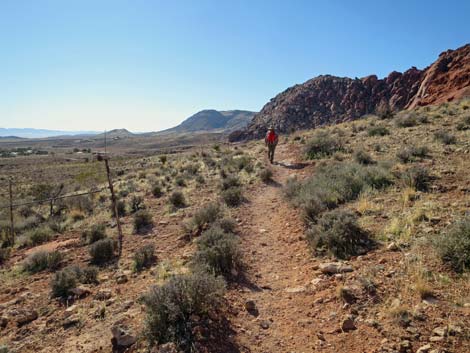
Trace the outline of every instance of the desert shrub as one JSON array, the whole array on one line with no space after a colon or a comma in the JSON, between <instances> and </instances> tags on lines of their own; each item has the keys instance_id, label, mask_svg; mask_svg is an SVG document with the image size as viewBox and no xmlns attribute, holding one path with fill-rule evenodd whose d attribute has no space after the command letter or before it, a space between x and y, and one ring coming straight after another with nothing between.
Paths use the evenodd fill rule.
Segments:
<instances>
[{"instance_id":1,"label":"desert shrub","mask_svg":"<svg viewBox=\"0 0 470 353\"><path fill-rule=\"evenodd\" d=\"M85 266L81 271L80 282L84 284L95 284L99 283L98 279L98 275L99 271L97 267L93 266Z\"/></svg>"},{"instance_id":2,"label":"desert shrub","mask_svg":"<svg viewBox=\"0 0 470 353\"><path fill-rule=\"evenodd\" d=\"M354 160L359 163L362 164L367 165L374 164L375 162L370 154L365 151L361 149L360 150L356 150L353 155Z\"/></svg>"},{"instance_id":3,"label":"desert shrub","mask_svg":"<svg viewBox=\"0 0 470 353\"><path fill-rule=\"evenodd\" d=\"M10 250L11 249L7 248L0 247L0 265L4 264L9 258L10 256Z\"/></svg>"},{"instance_id":4,"label":"desert shrub","mask_svg":"<svg viewBox=\"0 0 470 353\"><path fill-rule=\"evenodd\" d=\"M327 253L341 259L346 259L352 256L365 252L367 248L371 246L371 242L367 234L357 223L357 216L350 211L337 209L329 212L324 213L317 223L310 228L307 233L307 238L310 246L314 252L322 254Z\"/></svg>"},{"instance_id":5,"label":"desert shrub","mask_svg":"<svg viewBox=\"0 0 470 353\"><path fill-rule=\"evenodd\" d=\"M214 226L221 228L224 232L229 233L234 233L236 226L236 221L230 218L221 218L223 219L218 219L214 224Z\"/></svg>"},{"instance_id":6,"label":"desert shrub","mask_svg":"<svg viewBox=\"0 0 470 353\"><path fill-rule=\"evenodd\" d=\"M434 135L435 139L446 145L455 144L457 141L456 137L453 135L445 131L441 130L442 131L437 131Z\"/></svg>"},{"instance_id":7,"label":"desert shrub","mask_svg":"<svg viewBox=\"0 0 470 353\"><path fill-rule=\"evenodd\" d=\"M240 171L244 169L248 172L252 171L253 169L251 158L247 156L244 156L234 159L234 163L237 169Z\"/></svg>"},{"instance_id":8,"label":"desert shrub","mask_svg":"<svg viewBox=\"0 0 470 353\"><path fill-rule=\"evenodd\" d=\"M186 182L184 178L182 176L178 176L175 180L175 185L179 186L180 187L184 187L186 186Z\"/></svg>"},{"instance_id":9,"label":"desert shrub","mask_svg":"<svg viewBox=\"0 0 470 353\"><path fill-rule=\"evenodd\" d=\"M134 270L138 272L142 271L145 268L147 268L151 266L155 261L155 249L153 245L152 244L148 244L143 246L136 250L133 257L134 263Z\"/></svg>"},{"instance_id":10,"label":"desert shrub","mask_svg":"<svg viewBox=\"0 0 470 353\"><path fill-rule=\"evenodd\" d=\"M137 233L142 233L148 231L153 226L153 222L151 214L148 211L144 210L140 210L134 214L134 231Z\"/></svg>"},{"instance_id":11,"label":"desert shrub","mask_svg":"<svg viewBox=\"0 0 470 353\"><path fill-rule=\"evenodd\" d=\"M154 197L159 198L163 195L163 191L161 186L159 185L154 185L152 188L152 193Z\"/></svg>"},{"instance_id":12,"label":"desert shrub","mask_svg":"<svg viewBox=\"0 0 470 353\"><path fill-rule=\"evenodd\" d=\"M164 165L166 164L167 160L167 156L165 155L160 155L159 158L160 162Z\"/></svg>"},{"instance_id":13,"label":"desert shrub","mask_svg":"<svg viewBox=\"0 0 470 353\"><path fill-rule=\"evenodd\" d=\"M292 200L297 196L299 195L299 192L302 186L302 184L297 178L293 177L289 177L286 182L285 186L283 190L284 194L287 199Z\"/></svg>"},{"instance_id":14,"label":"desert shrub","mask_svg":"<svg viewBox=\"0 0 470 353\"><path fill-rule=\"evenodd\" d=\"M197 243L197 250L194 256L193 262L195 266L205 268L218 275L222 275L226 277L231 276L232 272L238 265L240 261L240 252L238 246L238 241L233 234L224 232L221 228L213 226L202 234Z\"/></svg>"},{"instance_id":15,"label":"desert shrub","mask_svg":"<svg viewBox=\"0 0 470 353\"><path fill-rule=\"evenodd\" d=\"M28 243L30 246L34 246L42 244L50 240L52 235L52 232L50 228L44 227L39 227L27 232L26 235L28 239Z\"/></svg>"},{"instance_id":16,"label":"desert shrub","mask_svg":"<svg viewBox=\"0 0 470 353\"><path fill-rule=\"evenodd\" d=\"M105 224L95 224L88 230L82 232L82 239L85 243L90 244L92 244L99 240L106 238L106 228Z\"/></svg>"},{"instance_id":17,"label":"desert shrub","mask_svg":"<svg viewBox=\"0 0 470 353\"><path fill-rule=\"evenodd\" d=\"M107 238L105 239L99 240L90 246L89 251L91 257L91 261L93 264L100 265L104 264L114 259L115 255L115 243L113 239Z\"/></svg>"},{"instance_id":18,"label":"desert shrub","mask_svg":"<svg viewBox=\"0 0 470 353\"><path fill-rule=\"evenodd\" d=\"M415 158L424 158L428 156L429 152L428 148L424 146L414 147L416 146L412 146L410 147L405 147L398 152L397 154L397 158L403 163L407 163L411 162L415 160Z\"/></svg>"},{"instance_id":19,"label":"desert shrub","mask_svg":"<svg viewBox=\"0 0 470 353\"><path fill-rule=\"evenodd\" d=\"M62 233L61 234L65 232L67 228L67 225L65 217L59 216L55 216L57 217L50 218L47 223L47 225L51 231L58 233Z\"/></svg>"},{"instance_id":20,"label":"desert shrub","mask_svg":"<svg viewBox=\"0 0 470 353\"><path fill-rule=\"evenodd\" d=\"M8 347L8 346L1 344L0 347L0 353L9 353L10 351Z\"/></svg>"},{"instance_id":21,"label":"desert shrub","mask_svg":"<svg viewBox=\"0 0 470 353\"><path fill-rule=\"evenodd\" d=\"M205 184L205 179L202 175L198 175L195 180L196 180L197 183L201 184Z\"/></svg>"},{"instance_id":22,"label":"desert shrub","mask_svg":"<svg viewBox=\"0 0 470 353\"><path fill-rule=\"evenodd\" d=\"M186 206L186 201L183 193L179 191L174 191L170 196L169 200L172 205L176 208L182 208Z\"/></svg>"},{"instance_id":23,"label":"desert shrub","mask_svg":"<svg viewBox=\"0 0 470 353\"><path fill-rule=\"evenodd\" d=\"M443 262L447 264L455 271L460 273L464 271L470 270L470 218L468 217L458 221L451 225L440 235L437 238L434 242L435 247Z\"/></svg>"},{"instance_id":24,"label":"desert shrub","mask_svg":"<svg viewBox=\"0 0 470 353\"><path fill-rule=\"evenodd\" d=\"M371 136L383 136L391 134L387 127L378 125L374 126L371 126L368 130L368 135Z\"/></svg>"},{"instance_id":25,"label":"desert shrub","mask_svg":"<svg viewBox=\"0 0 470 353\"><path fill-rule=\"evenodd\" d=\"M18 209L18 212L22 217L27 218L33 216L35 213L33 209L30 205L25 205L27 206L23 206Z\"/></svg>"},{"instance_id":26,"label":"desert shrub","mask_svg":"<svg viewBox=\"0 0 470 353\"><path fill-rule=\"evenodd\" d=\"M127 211L127 206L125 201L123 200L118 200L116 204L117 212L120 218L126 215ZM112 204L111 206L111 212L114 218L114 210Z\"/></svg>"},{"instance_id":27,"label":"desert shrub","mask_svg":"<svg viewBox=\"0 0 470 353\"><path fill-rule=\"evenodd\" d=\"M406 114L406 115L400 117L395 120L395 125L398 127L404 128L409 127L413 127L417 125L418 124L417 120L415 116L410 114Z\"/></svg>"},{"instance_id":28,"label":"desert shrub","mask_svg":"<svg viewBox=\"0 0 470 353\"><path fill-rule=\"evenodd\" d=\"M265 168L267 169L263 169L259 172L259 176L261 180L265 183L268 183L272 181L273 173L271 169Z\"/></svg>"},{"instance_id":29,"label":"desert shrub","mask_svg":"<svg viewBox=\"0 0 470 353\"><path fill-rule=\"evenodd\" d=\"M325 132L317 132L307 143L305 149L305 153L308 159L317 159L326 157L330 156L336 152L343 150L343 147L340 139L336 137L332 137L329 133Z\"/></svg>"},{"instance_id":30,"label":"desert shrub","mask_svg":"<svg viewBox=\"0 0 470 353\"><path fill-rule=\"evenodd\" d=\"M382 166L377 165L371 166L366 166L355 163L335 163L318 168L316 174L301 183L294 180L288 182L285 189L285 193L294 205L302 209L306 220L309 222L315 222L317 216L326 210L334 208L343 203L354 200L359 196L362 191L368 188L377 189L383 189L393 183L393 178L388 169Z\"/></svg>"},{"instance_id":31,"label":"desert shrub","mask_svg":"<svg viewBox=\"0 0 470 353\"><path fill-rule=\"evenodd\" d=\"M64 206L68 209L72 209L79 210L85 213L91 214L93 212L94 208L94 203L92 199L88 196L86 195L81 195L83 196L78 196L67 198L69 199L64 199Z\"/></svg>"},{"instance_id":32,"label":"desert shrub","mask_svg":"<svg viewBox=\"0 0 470 353\"><path fill-rule=\"evenodd\" d=\"M380 119L385 120L391 119L394 117L394 113L389 104L385 101L380 103L376 111L377 115Z\"/></svg>"},{"instance_id":33,"label":"desert shrub","mask_svg":"<svg viewBox=\"0 0 470 353\"><path fill-rule=\"evenodd\" d=\"M45 270L49 270L54 271L59 267L63 257L61 253L57 251L38 251L28 256L23 263L23 270L30 273L35 273L40 272Z\"/></svg>"},{"instance_id":34,"label":"desert shrub","mask_svg":"<svg viewBox=\"0 0 470 353\"><path fill-rule=\"evenodd\" d=\"M221 303L224 290L224 285L223 280L203 272L179 275L172 277L161 286L153 286L143 298L143 301L146 307L146 313L144 334L151 346L157 343L161 344L169 342L174 342L181 350L190 352L195 340L193 329L194 323L190 322L194 316L202 320L207 320L209 312L214 312Z\"/></svg>"},{"instance_id":35,"label":"desert shrub","mask_svg":"<svg viewBox=\"0 0 470 353\"><path fill-rule=\"evenodd\" d=\"M69 294L71 289L75 288L78 282L77 274L75 270L69 267L62 270L55 273L51 281L51 288L53 297L59 297L66 298Z\"/></svg>"},{"instance_id":36,"label":"desert shrub","mask_svg":"<svg viewBox=\"0 0 470 353\"><path fill-rule=\"evenodd\" d=\"M224 190L235 187L239 187L241 184L239 179L238 176L234 175L229 175L222 179L221 185L221 189Z\"/></svg>"},{"instance_id":37,"label":"desert shrub","mask_svg":"<svg viewBox=\"0 0 470 353\"><path fill-rule=\"evenodd\" d=\"M203 229L213 223L222 216L222 211L219 203L210 203L204 206L200 209L196 211L191 220L190 225L191 229L195 231L199 231Z\"/></svg>"},{"instance_id":38,"label":"desert shrub","mask_svg":"<svg viewBox=\"0 0 470 353\"><path fill-rule=\"evenodd\" d=\"M131 199L131 203L130 201L131 207L131 212L134 213L135 213L145 208L144 201L142 196L136 196L134 195Z\"/></svg>"},{"instance_id":39,"label":"desert shrub","mask_svg":"<svg viewBox=\"0 0 470 353\"><path fill-rule=\"evenodd\" d=\"M221 195L224 202L227 206L232 207L236 207L240 205L243 201L242 191L241 188L237 187L233 187L222 191Z\"/></svg>"},{"instance_id":40,"label":"desert shrub","mask_svg":"<svg viewBox=\"0 0 470 353\"><path fill-rule=\"evenodd\" d=\"M427 115L421 115L417 117L417 119L418 123L423 124L427 124L429 123L429 119Z\"/></svg>"},{"instance_id":41,"label":"desert shrub","mask_svg":"<svg viewBox=\"0 0 470 353\"><path fill-rule=\"evenodd\" d=\"M422 166L414 166L409 168L402 173L401 177L405 185L405 186L413 188L419 191L428 191L432 180L431 174L430 176L428 169Z\"/></svg>"},{"instance_id":42,"label":"desert shrub","mask_svg":"<svg viewBox=\"0 0 470 353\"><path fill-rule=\"evenodd\" d=\"M70 213L70 218L75 222L77 222L81 220L85 219L85 213L84 215L83 211L77 210L72 210Z\"/></svg>"}]
</instances>

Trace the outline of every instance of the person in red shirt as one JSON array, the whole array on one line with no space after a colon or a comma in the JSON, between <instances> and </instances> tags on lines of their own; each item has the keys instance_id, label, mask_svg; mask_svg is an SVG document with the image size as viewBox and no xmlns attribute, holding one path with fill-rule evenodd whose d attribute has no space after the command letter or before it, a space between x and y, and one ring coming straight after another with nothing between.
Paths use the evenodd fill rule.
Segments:
<instances>
[{"instance_id":1,"label":"person in red shirt","mask_svg":"<svg viewBox=\"0 0 470 353\"><path fill-rule=\"evenodd\" d=\"M265 144L268 148L268 157L271 164L273 164L274 160L274 155L275 149L278 143L278 136L275 132L273 127L269 127L268 131L265 138Z\"/></svg>"}]
</instances>

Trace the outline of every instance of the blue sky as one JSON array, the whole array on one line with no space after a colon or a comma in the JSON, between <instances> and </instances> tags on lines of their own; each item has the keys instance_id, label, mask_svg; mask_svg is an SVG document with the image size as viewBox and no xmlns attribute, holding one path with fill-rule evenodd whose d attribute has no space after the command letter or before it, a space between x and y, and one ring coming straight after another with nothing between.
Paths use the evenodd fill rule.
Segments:
<instances>
[{"instance_id":1,"label":"blue sky","mask_svg":"<svg viewBox=\"0 0 470 353\"><path fill-rule=\"evenodd\" d=\"M269 99L293 84L303 82L319 74L359 77L374 73L381 77L394 70L402 71L412 66L423 68L435 60L440 52L470 42L470 1L412 1L293 0L276 1L142 0L0 0L0 127L31 127L70 130L96 130L126 128L135 131L154 131L173 126L198 110L210 108L260 110Z\"/></svg>"}]
</instances>

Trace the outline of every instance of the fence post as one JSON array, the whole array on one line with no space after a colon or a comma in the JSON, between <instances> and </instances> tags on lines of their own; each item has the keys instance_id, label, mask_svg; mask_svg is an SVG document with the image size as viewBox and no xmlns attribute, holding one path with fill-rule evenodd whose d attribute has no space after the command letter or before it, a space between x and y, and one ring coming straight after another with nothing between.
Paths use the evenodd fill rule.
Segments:
<instances>
[{"instance_id":1,"label":"fence post","mask_svg":"<svg viewBox=\"0 0 470 353\"><path fill-rule=\"evenodd\" d=\"M12 182L12 178L10 178L9 181L9 191L10 211L10 242L11 246L14 246L15 242L14 225L13 205L13 201Z\"/></svg>"},{"instance_id":2,"label":"fence post","mask_svg":"<svg viewBox=\"0 0 470 353\"><path fill-rule=\"evenodd\" d=\"M122 247L123 237L119 216L117 206L117 202L116 197L114 191L109 165L108 158L108 156L104 156L104 160L106 168L107 176L109 185L110 193L111 191L112 204L116 221L118 230L118 255L120 259L122 252Z\"/></svg>"}]
</instances>

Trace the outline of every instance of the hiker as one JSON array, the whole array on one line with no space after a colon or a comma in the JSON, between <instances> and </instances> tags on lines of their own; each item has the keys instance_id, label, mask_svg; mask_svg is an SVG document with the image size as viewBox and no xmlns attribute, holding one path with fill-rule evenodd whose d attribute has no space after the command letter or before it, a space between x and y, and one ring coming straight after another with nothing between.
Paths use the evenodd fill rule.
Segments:
<instances>
[{"instance_id":1,"label":"hiker","mask_svg":"<svg viewBox=\"0 0 470 353\"><path fill-rule=\"evenodd\" d=\"M271 164L273 164L274 158L274 154L278 141L278 136L275 132L273 127L270 126L266 135L265 140L265 144L268 148L268 157L270 161Z\"/></svg>"}]
</instances>

